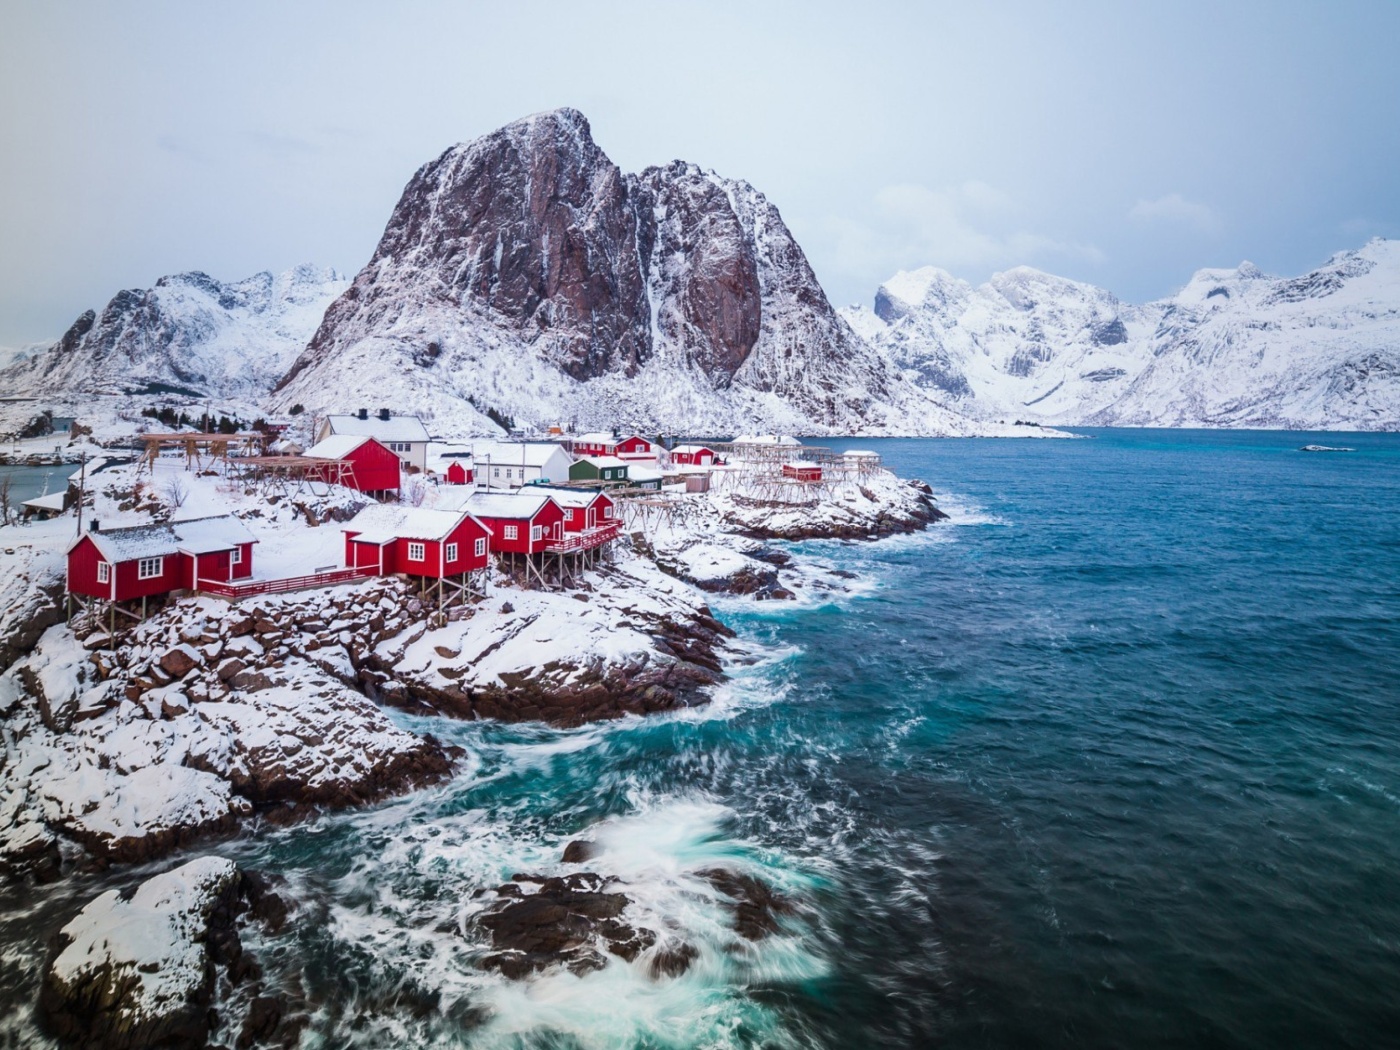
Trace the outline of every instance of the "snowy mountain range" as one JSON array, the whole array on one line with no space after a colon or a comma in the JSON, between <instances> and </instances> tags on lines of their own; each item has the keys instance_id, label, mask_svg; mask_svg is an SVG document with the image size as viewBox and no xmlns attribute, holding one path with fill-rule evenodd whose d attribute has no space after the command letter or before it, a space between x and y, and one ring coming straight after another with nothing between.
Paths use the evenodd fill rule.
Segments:
<instances>
[{"instance_id":1,"label":"snowy mountain range","mask_svg":"<svg viewBox=\"0 0 1400 1050\"><path fill-rule=\"evenodd\" d=\"M444 152L409 181L369 262L353 280L311 265L225 284L197 271L163 278L148 290L120 291L99 314L89 310L52 346L0 352L0 397L173 394L226 399L277 412L299 404L314 413L371 405L418 413L443 438L500 433L499 422L708 434L752 432L968 435L1029 432L1007 424L1211 426L1400 429L1400 242L1376 240L1298 278L1269 277L1247 262L1234 270L1201 270L1174 296L1144 305L1125 304L1108 291L1022 266L976 287L934 267L896 274L879 289L872 309L834 310L778 211L755 187L681 161L626 175L595 144L583 114L565 108L527 118Z\"/></svg>"},{"instance_id":2,"label":"snowy mountain range","mask_svg":"<svg viewBox=\"0 0 1400 1050\"><path fill-rule=\"evenodd\" d=\"M1296 278L1269 277L1247 262L1233 270L1200 270L1177 295L1140 306L1124 304L1108 291L1023 267L1001 273L977 288L934 267L899 273L880 288L872 309L847 308L841 313L869 344L882 350L911 379L973 417L1072 425L1366 429L1400 429L1400 242L1377 239L1357 250L1339 253L1318 269Z\"/></svg>"},{"instance_id":3,"label":"snowy mountain range","mask_svg":"<svg viewBox=\"0 0 1400 1050\"><path fill-rule=\"evenodd\" d=\"M235 398L251 402L262 398L304 348L330 302L346 288L349 282L334 270L300 266L277 275L264 272L234 283L223 283L197 271L161 278L152 289L119 291L99 314L88 309L55 344L0 368L0 395L17 396L171 392L200 397Z\"/></svg>"},{"instance_id":4,"label":"snowy mountain range","mask_svg":"<svg viewBox=\"0 0 1400 1050\"><path fill-rule=\"evenodd\" d=\"M411 405L443 431L482 429L485 412L523 422L571 421L581 428L612 427L718 433L758 429L806 433L977 433L985 429L944 408L857 337L836 314L775 207L752 186L679 161L632 175L622 173L595 144L583 114L564 108L518 121L473 142L454 147L418 171L406 188L370 261L341 296L274 395L274 409L300 403L313 412L364 400Z\"/></svg>"}]
</instances>

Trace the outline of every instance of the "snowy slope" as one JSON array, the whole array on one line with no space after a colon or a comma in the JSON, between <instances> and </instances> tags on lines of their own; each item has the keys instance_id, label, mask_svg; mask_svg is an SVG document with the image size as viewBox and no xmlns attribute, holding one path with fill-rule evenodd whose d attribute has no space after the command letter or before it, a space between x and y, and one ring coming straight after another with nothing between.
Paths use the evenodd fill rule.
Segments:
<instances>
[{"instance_id":1,"label":"snowy slope","mask_svg":"<svg viewBox=\"0 0 1400 1050\"><path fill-rule=\"evenodd\" d=\"M302 265L275 276L265 272L234 283L222 283L199 271L161 278L152 289L120 291L99 314L89 309L54 345L0 370L0 395L11 396L141 392L174 389L199 396L256 398L265 393L296 357L318 325L327 306L349 283L335 271Z\"/></svg>"},{"instance_id":2,"label":"snowy slope","mask_svg":"<svg viewBox=\"0 0 1400 1050\"><path fill-rule=\"evenodd\" d=\"M757 429L802 432L975 433L987 430L942 407L853 334L833 310L775 207L752 187L681 162L624 176L592 140L587 120L574 110L559 110L518 121L471 143L452 148L419 171L406 187L372 259L337 303L274 395L274 408L299 403L316 412L361 402L413 407L441 437L492 433L487 408L523 424L573 421L578 427L723 433Z\"/></svg>"},{"instance_id":3,"label":"snowy slope","mask_svg":"<svg viewBox=\"0 0 1400 1050\"><path fill-rule=\"evenodd\" d=\"M1141 306L1127 305L1102 289L1018 267L977 288L933 267L897 275L880 288L873 311L857 307L842 311L851 326L916 382L951 399L952 406L983 419L1023 419L1057 424L1400 429L1400 242L1376 239L1358 250L1340 253L1316 270L1297 278L1272 278L1246 262L1235 270L1200 270L1177 295Z\"/></svg>"}]
</instances>

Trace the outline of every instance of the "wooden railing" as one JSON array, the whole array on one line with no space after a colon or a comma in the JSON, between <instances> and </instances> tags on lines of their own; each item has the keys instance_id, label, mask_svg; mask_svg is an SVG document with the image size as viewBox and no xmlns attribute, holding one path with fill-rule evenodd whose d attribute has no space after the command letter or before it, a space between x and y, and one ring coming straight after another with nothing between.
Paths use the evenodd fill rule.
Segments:
<instances>
[{"instance_id":1,"label":"wooden railing","mask_svg":"<svg viewBox=\"0 0 1400 1050\"><path fill-rule=\"evenodd\" d=\"M580 533L566 534L563 539L549 542L544 549L547 553L572 553L592 549L615 538L620 533L622 521L618 519L584 531Z\"/></svg>"},{"instance_id":2,"label":"wooden railing","mask_svg":"<svg viewBox=\"0 0 1400 1050\"><path fill-rule=\"evenodd\" d=\"M378 575L379 569L371 566L336 570L303 576L269 580L254 580L238 583L198 580L197 591L234 599L256 595L282 593L336 584Z\"/></svg>"}]
</instances>

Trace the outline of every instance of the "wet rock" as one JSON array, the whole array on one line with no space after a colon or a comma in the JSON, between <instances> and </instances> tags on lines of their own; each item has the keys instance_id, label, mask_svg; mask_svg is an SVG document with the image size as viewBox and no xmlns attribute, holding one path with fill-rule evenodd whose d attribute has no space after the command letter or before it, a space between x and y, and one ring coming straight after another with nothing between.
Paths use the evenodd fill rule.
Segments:
<instances>
[{"instance_id":1,"label":"wet rock","mask_svg":"<svg viewBox=\"0 0 1400 1050\"><path fill-rule=\"evenodd\" d=\"M566 845L562 859L564 863L574 864L585 862L597 856L601 851L595 842L588 840L574 840Z\"/></svg>"},{"instance_id":2,"label":"wet rock","mask_svg":"<svg viewBox=\"0 0 1400 1050\"><path fill-rule=\"evenodd\" d=\"M478 917L477 924L490 932L493 951L481 960L481 965L515 979L558 965L580 975L607 965L604 951L630 961L655 942L651 930L631 926L619 918L630 901L624 894L605 891L605 879L593 872L579 872L562 877L516 876L515 880L497 889L498 904ZM532 892L526 892L529 885L537 886Z\"/></svg>"},{"instance_id":3,"label":"wet rock","mask_svg":"<svg viewBox=\"0 0 1400 1050\"><path fill-rule=\"evenodd\" d=\"M794 914L796 910L792 902L755 877L723 868L701 870L696 873L729 899L729 909L734 918L736 932L746 939L757 940L780 931L777 917Z\"/></svg>"},{"instance_id":4,"label":"wet rock","mask_svg":"<svg viewBox=\"0 0 1400 1050\"><path fill-rule=\"evenodd\" d=\"M673 945L667 945L660 948L653 954L649 966L650 976L654 979L679 977L687 972L692 962L698 955L697 949L684 941Z\"/></svg>"},{"instance_id":5,"label":"wet rock","mask_svg":"<svg viewBox=\"0 0 1400 1050\"><path fill-rule=\"evenodd\" d=\"M285 878L256 871L245 871L243 877L243 892L249 906L249 914L262 923L271 934L280 933L287 923L291 908L287 898L278 890L285 885Z\"/></svg>"}]
</instances>

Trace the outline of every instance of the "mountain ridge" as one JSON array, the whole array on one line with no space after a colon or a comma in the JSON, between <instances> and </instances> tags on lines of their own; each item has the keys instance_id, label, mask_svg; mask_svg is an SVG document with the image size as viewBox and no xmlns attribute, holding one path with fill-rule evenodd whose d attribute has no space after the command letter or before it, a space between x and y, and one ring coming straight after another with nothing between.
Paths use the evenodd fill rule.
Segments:
<instances>
[{"instance_id":1,"label":"mountain ridge","mask_svg":"<svg viewBox=\"0 0 1400 1050\"><path fill-rule=\"evenodd\" d=\"M1299 429L1398 429L1400 418L1400 242L1376 238L1360 248L1335 253L1321 266L1296 277L1272 277L1247 261L1232 269L1203 268L1171 296L1140 305L1127 304L1105 289L1023 267L1007 270L976 287L932 266L896 274L877 291L873 308L847 307L840 312L868 343L884 351L909 379L949 400L950 406L982 419L1018 418L1050 425L1217 426Z\"/></svg>"}]
</instances>

